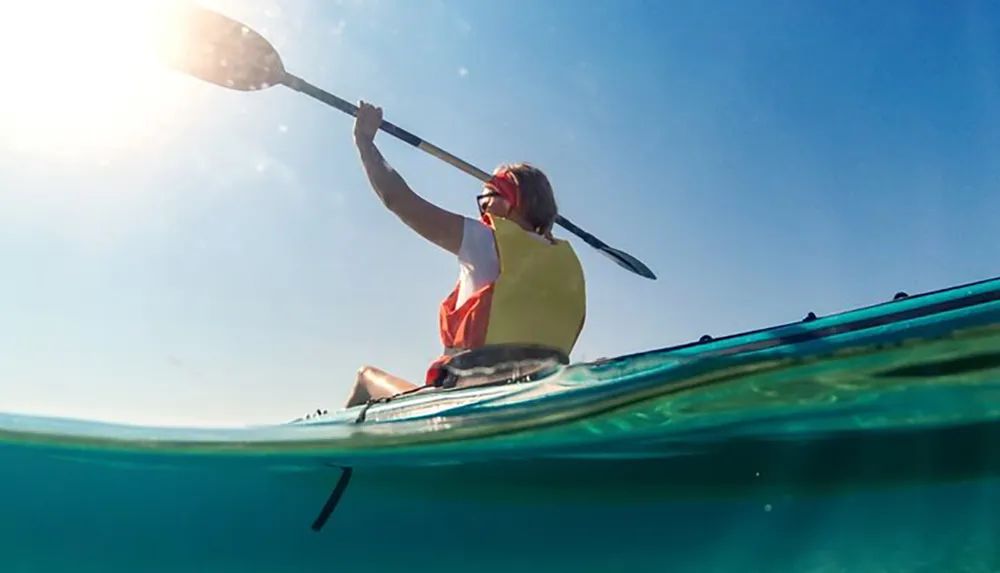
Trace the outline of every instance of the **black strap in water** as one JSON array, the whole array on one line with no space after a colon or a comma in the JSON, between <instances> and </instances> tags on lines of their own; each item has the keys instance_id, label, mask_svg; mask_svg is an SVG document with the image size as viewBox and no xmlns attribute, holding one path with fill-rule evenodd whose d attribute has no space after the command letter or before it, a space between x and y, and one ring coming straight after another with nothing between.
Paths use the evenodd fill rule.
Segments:
<instances>
[{"instance_id":1,"label":"black strap in water","mask_svg":"<svg viewBox=\"0 0 1000 573\"><path fill-rule=\"evenodd\" d=\"M320 531L338 505L348 486L353 474L353 469L349 467L333 466L334 467L340 467L342 473L328 499L312 524L312 530L316 531ZM378 403L387 402L397 396L389 396L391 397L370 400L364 405L354 423L359 424L364 422L368 411L372 406Z\"/></svg>"},{"instance_id":2,"label":"black strap in water","mask_svg":"<svg viewBox=\"0 0 1000 573\"><path fill-rule=\"evenodd\" d=\"M351 479L353 472L353 468L341 468L342 472L340 477L337 482L335 487L312 525L312 530L317 532L321 530L339 503Z\"/></svg>"}]
</instances>

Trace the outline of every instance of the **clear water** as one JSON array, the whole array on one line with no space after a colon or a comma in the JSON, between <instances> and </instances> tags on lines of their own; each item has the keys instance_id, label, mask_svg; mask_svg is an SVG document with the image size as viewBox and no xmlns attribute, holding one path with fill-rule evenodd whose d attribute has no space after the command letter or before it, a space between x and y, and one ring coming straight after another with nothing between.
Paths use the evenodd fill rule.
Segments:
<instances>
[{"instance_id":1,"label":"clear water","mask_svg":"<svg viewBox=\"0 0 1000 573\"><path fill-rule=\"evenodd\" d=\"M998 309L988 305L976 311L907 324L907 336L880 330L847 336L871 338L860 349L811 359L819 350L806 344L704 362L692 350L641 357L602 367L572 369L541 383L505 389L482 402L455 401L444 410L426 410L407 421L367 425L344 424L333 417L308 424L221 430L139 428L11 416L0 416L0 571L13 573L170 572L248 573L358 571L463 571L882 572L1000 572L1000 377ZM354 466L354 479L326 527L318 533L309 528L342 471L336 465ZM808 343L842 348L847 337Z\"/></svg>"}]
</instances>

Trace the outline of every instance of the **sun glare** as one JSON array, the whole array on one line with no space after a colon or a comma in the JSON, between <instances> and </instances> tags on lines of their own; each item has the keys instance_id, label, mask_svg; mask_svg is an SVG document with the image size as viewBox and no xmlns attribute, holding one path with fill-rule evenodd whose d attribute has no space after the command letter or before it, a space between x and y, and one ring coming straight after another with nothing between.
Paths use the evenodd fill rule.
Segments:
<instances>
[{"instance_id":1,"label":"sun glare","mask_svg":"<svg viewBox=\"0 0 1000 573\"><path fill-rule=\"evenodd\" d=\"M50 155L105 153L126 149L143 150L143 140L167 122L185 103L182 92L183 84L157 63L155 40L164 33L166 3L151 0L23 0L7 7L0 22L0 60L4 86L0 93L0 151L11 150Z\"/></svg>"}]
</instances>

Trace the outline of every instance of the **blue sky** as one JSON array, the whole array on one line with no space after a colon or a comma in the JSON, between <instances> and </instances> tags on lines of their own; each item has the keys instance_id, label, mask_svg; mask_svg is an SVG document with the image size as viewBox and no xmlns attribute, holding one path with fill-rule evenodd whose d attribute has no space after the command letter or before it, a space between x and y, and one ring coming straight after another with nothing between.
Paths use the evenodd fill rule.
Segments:
<instances>
[{"instance_id":1,"label":"blue sky","mask_svg":"<svg viewBox=\"0 0 1000 573\"><path fill-rule=\"evenodd\" d=\"M1000 148L997 7L981 3L742 2L514 1L500 3L429 0L219 0L201 2L242 20L272 39L291 71L349 100L365 99L383 106L388 119L486 170L503 161L530 160L550 173L563 213L583 228L646 261L660 277L656 283L632 276L575 240L589 278L590 317L574 358L591 359L688 341L704 333L723 334L884 301L898 290L921 291L997 275L998 152ZM351 118L284 87L253 94L229 91L166 71L133 69L89 82L68 60L80 47L59 50L27 69L38 80L5 88L0 136L0 397L0 410L155 424L227 424L279 422L319 407L339 407L359 366L370 363L415 379L437 352L436 305L455 283L454 258L419 239L383 209L365 181L351 141ZM473 215L476 180L383 134L377 138L385 155L419 193L447 207ZM19 60L32 61L32 49L19 47Z\"/></svg>"}]
</instances>

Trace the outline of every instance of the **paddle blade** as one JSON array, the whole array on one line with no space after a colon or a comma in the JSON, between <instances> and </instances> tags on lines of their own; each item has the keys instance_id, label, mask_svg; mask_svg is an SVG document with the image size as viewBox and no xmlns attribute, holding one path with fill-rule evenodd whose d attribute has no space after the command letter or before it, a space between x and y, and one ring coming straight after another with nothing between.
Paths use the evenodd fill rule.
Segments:
<instances>
[{"instance_id":1,"label":"paddle blade","mask_svg":"<svg viewBox=\"0 0 1000 573\"><path fill-rule=\"evenodd\" d=\"M226 88L244 91L254 91L280 84L285 75L284 66L275 48L260 34L239 22L216 12L195 5L182 5L171 12L172 24L164 27L164 36L159 39L159 53L162 63L166 66L191 76Z\"/></svg>"},{"instance_id":2,"label":"paddle blade","mask_svg":"<svg viewBox=\"0 0 1000 573\"><path fill-rule=\"evenodd\" d=\"M657 278L650 268L633 256L625 252L604 245L597 250L609 258L622 267L638 275L651 280L656 280Z\"/></svg>"}]
</instances>

